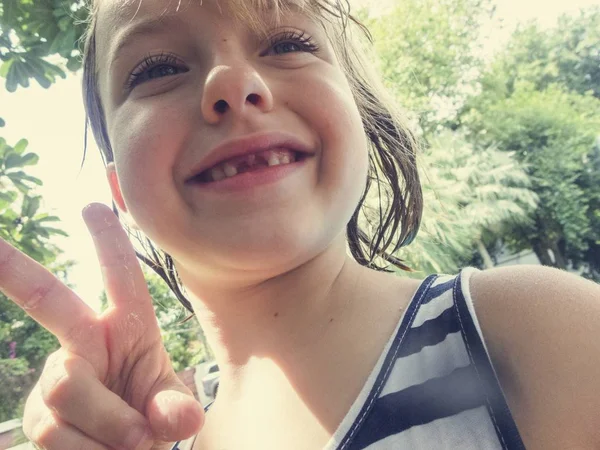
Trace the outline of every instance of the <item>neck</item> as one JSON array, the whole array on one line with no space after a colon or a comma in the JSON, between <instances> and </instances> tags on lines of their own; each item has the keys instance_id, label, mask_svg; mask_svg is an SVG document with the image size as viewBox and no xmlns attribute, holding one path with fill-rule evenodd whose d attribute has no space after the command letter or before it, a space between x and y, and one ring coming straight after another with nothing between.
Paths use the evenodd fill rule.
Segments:
<instances>
[{"instance_id":1,"label":"neck","mask_svg":"<svg viewBox=\"0 0 600 450\"><path fill-rule=\"evenodd\" d=\"M222 379L238 379L252 368L265 367L264 361L269 366L283 367L294 363L290 358L297 363L315 352L326 338L327 332L334 321L344 320L352 306L352 301L356 296L359 279L366 270L347 256L344 242L338 242L305 264L279 276L236 286L223 280L219 284L195 286L188 273L182 273L182 279L186 285L197 316L210 343L220 367Z\"/></svg>"}]
</instances>

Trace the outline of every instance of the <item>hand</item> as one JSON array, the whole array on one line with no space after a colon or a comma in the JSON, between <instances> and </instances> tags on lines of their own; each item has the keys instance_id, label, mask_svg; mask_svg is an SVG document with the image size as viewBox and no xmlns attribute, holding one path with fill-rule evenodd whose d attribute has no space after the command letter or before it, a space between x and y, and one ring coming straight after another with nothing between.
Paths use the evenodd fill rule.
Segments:
<instances>
[{"instance_id":1,"label":"hand","mask_svg":"<svg viewBox=\"0 0 600 450\"><path fill-rule=\"evenodd\" d=\"M58 338L62 348L49 356L41 376L27 400L23 422L24 432L31 441L46 449L107 449L166 449L169 442L189 438L198 432L204 422L204 412L191 393L177 377L162 343L160 332L146 284L131 244L117 218L107 206L95 204L85 209L83 216L94 240L110 306L100 317L49 271L0 239L0 289L30 316Z\"/></svg>"}]
</instances>

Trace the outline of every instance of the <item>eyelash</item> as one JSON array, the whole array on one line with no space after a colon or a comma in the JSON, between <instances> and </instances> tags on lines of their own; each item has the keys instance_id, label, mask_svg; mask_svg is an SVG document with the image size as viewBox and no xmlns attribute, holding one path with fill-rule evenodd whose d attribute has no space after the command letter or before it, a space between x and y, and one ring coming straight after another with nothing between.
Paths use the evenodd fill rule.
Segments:
<instances>
[{"instance_id":1,"label":"eyelash","mask_svg":"<svg viewBox=\"0 0 600 450\"><path fill-rule=\"evenodd\" d=\"M269 38L269 50L272 50L276 45L286 43L292 43L298 45L304 52L315 53L319 51L319 48L310 35L308 35L304 32L292 31L285 31ZM267 54L269 52L263 52L262 56Z\"/></svg>"},{"instance_id":2,"label":"eyelash","mask_svg":"<svg viewBox=\"0 0 600 450\"><path fill-rule=\"evenodd\" d=\"M176 67L180 70L186 72L187 70L175 55L168 53L162 53L155 55L147 55L130 75L126 83L126 88L129 92L139 84L145 82L140 79L148 71L158 66L169 65ZM279 44L289 43L297 45L302 52L315 53L319 51L319 47L313 41L312 37L303 32L291 31L285 31L269 38L269 47L267 51L263 52L260 56L266 56Z\"/></svg>"},{"instance_id":3,"label":"eyelash","mask_svg":"<svg viewBox=\"0 0 600 450\"><path fill-rule=\"evenodd\" d=\"M181 70L188 71L182 67L182 64L177 57L169 53L162 53L155 55L147 55L130 75L126 83L126 89L130 90L139 84L142 83L141 78L147 71L153 68L164 65L169 65L177 67Z\"/></svg>"}]
</instances>

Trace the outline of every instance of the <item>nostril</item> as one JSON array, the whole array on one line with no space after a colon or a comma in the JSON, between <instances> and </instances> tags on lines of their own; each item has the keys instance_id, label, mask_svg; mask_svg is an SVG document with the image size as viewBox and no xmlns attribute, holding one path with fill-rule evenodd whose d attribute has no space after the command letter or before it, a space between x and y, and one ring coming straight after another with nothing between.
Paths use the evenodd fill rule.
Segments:
<instances>
[{"instance_id":1,"label":"nostril","mask_svg":"<svg viewBox=\"0 0 600 450\"><path fill-rule=\"evenodd\" d=\"M254 94L249 94L247 97L247 101L253 105L255 106L259 104L260 102L260 96L257 94L252 93Z\"/></svg>"},{"instance_id":2,"label":"nostril","mask_svg":"<svg viewBox=\"0 0 600 450\"><path fill-rule=\"evenodd\" d=\"M222 114L226 112L228 108L228 105L226 101L224 100L220 100L216 102L213 108L214 108L215 112Z\"/></svg>"}]
</instances>

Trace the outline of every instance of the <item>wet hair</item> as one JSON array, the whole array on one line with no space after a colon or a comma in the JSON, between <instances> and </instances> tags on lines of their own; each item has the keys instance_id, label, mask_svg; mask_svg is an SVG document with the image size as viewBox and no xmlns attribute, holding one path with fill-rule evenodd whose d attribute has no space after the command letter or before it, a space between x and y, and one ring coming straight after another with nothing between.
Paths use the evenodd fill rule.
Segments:
<instances>
[{"instance_id":1,"label":"wet hair","mask_svg":"<svg viewBox=\"0 0 600 450\"><path fill-rule=\"evenodd\" d=\"M411 270L397 255L399 249L413 240L419 228L422 214L422 194L416 162L418 145L414 135L374 71L372 61L367 58L366 46L371 44L371 37L365 26L351 14L348 2L344 0L228 0L227 5L236 18L259 30L265 26L255 11L267 8L281 14L292 3L312 18L321 22L327 31L337 57L347 78L361 117L369 148L369 168L366 183L358 205L347 225L347 240L351 254L359 264L381 271ZM92 6L83 55L83 91L87 117L105 164L113 161L113 153L107 131L102 104L98 92L96 54L97 0ZM192 307L185 295L172 258L161 250L139 231L127 230L141 242L144 253L138 252L138 257L158 274L169 286L180 302L192 313Z\"/></svg>"}]
</instances>

